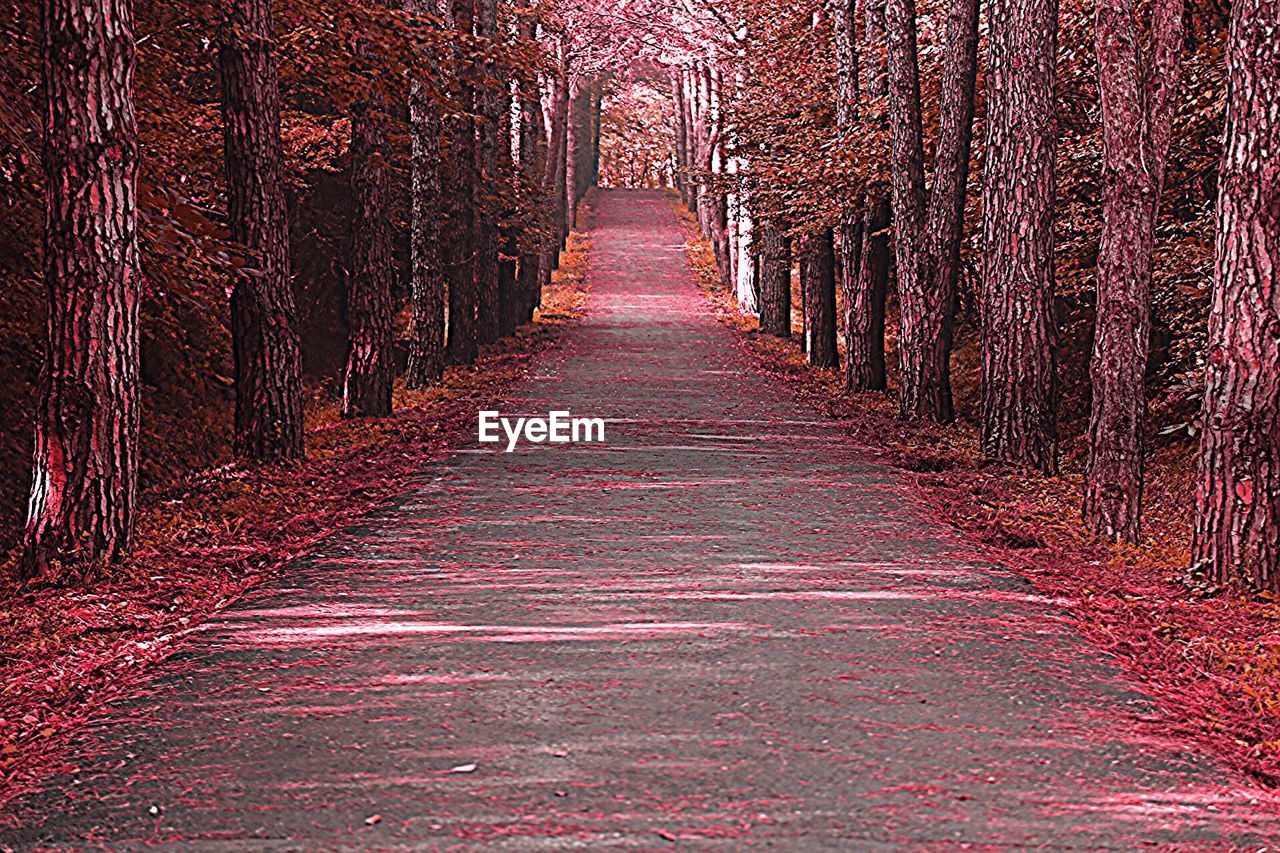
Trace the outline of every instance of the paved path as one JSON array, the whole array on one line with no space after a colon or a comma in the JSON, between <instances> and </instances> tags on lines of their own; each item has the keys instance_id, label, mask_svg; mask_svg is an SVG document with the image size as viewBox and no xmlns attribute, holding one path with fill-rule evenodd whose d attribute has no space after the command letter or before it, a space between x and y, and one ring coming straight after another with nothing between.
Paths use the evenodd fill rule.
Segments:
<instances>
[{"instance_id":1,"label":"paved path","mask_svg":"<svg viewBox=\"0 0 1280 853\"><path fill-rule=\"evenodd\" d=\"M472 847L527 849L639 846L895 849L950 845L1128 847L1141 841L1222 847L1280 837L1274 813L1249 801L1260 794L1179 746L1135 734L1126 719L1151 710L1025 581L975 562L949 532L923 516L891 469L854 452L831 423L753 367L711 315L685 266L680 229L660 195L604 194L597 215L590 315L561 350L541 361L507 410L539 414L555 408L610 418L606 445L528 446L509 456L478 445L425 470L416 491L293 567L284 581L211 624L128 719L92 734L105 753L24 806L29 826L8 843L100 841L117 847L148 841L221 848Z\"/></svg>"}]
</instances>

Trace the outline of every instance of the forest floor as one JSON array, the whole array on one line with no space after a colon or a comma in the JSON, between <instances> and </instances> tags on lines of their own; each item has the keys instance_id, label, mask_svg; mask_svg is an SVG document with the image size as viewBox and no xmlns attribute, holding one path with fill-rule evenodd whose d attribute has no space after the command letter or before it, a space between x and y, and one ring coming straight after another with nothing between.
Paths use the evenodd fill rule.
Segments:
<instances>
[{"instance_id":1,"label":"forest floor","mask_svg":"<svg viewBox=\"0 0 1280 853\"><path fill-rule=\"evenodd\" d=\"M605 444L525 445L510 455L475 443L446 456L428 441L418 471L354 526L296 548L300 556L182 640L180 654L148 669L96 725L77 734L58 773L9 809L0 842L11 845L184 843L298 847L489 846L500 849L622 845L908 848L966 843L982 847L1261 846L1280 834L1276 795L1178 730L1152 694L1082 632L1074 598L1041 591L1005 564L942 521L906 472L868 449L805 383L759 355L715 315L688 268L684 233L663 194L613 192L598 198L586 316L555 349L524 362L525 378L503 386L502 411L515 415L561 410L609 420Z\"/></svg>"},{"instance_id":2,"label":"forest floor","mask_svg":"<svg viewBox=\"0 0 1280 853\"><path fill-rule=\"evenodd\" d=\"M475 411L494 402L527 372L534 356L555 345L580 318L585 301L589 238L575 231L534 323L521 328L517 335L485 350L474 367L450 367L442 381L417 392L397 384L393 417L359 421L343 420L337 399L314 393L307 406L307 460L297 465L258 467L226 466L143 496L136 554L122 566L94 567L91 579L73 575L0 589L6 607L0 614L0 806L74 759L66 753L66 741L107 708L147 682L155 665L175 653L205 621L276 575L293 559L404 490L425 460L435 460L473 439ZM12 574L0 567L0 579Z\"/></svg>"}]
</instances>

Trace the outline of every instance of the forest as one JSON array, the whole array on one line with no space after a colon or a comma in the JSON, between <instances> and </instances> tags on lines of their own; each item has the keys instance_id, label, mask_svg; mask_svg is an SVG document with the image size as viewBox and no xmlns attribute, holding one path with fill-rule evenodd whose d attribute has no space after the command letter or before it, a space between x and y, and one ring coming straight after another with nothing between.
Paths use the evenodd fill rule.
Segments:
<instances>
[{"instance_id":1,"label":"forest","mask_svg":"<svg viewBox=\"0 0 1280 853\"><path fill-rule=\"evenodd\" d=\"M1061 581L1134 669L1172 672L1172 698L1200 716L1196 736L1231 741L1232 760L1273 784L1279 776L1280 391L1280 2L1267 0L540 0L12 0L0 26L0 329L0 593L6 601L0 656L15 685L0 705L7 771L45 730L63 737L124 667L124 644L197 623L228 606L314 544L407 488L420 464L459 443L455 433L592 312L596 199L658 189L688 228L688 259L720 316L762 365L850 428L860 443L904 471L952 525L1019 561L1096 567Z\"/></svg>"}]
</instances>

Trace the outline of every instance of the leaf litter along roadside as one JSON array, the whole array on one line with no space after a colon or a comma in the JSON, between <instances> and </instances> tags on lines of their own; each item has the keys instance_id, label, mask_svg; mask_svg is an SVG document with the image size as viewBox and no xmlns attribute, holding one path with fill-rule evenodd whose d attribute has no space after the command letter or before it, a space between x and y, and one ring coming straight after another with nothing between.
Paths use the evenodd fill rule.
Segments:
<instances>
[{"instance_id":1,"label":"leaf litter along roadside","mask_svg":"<svg viewBox=\"0 0 1280 853\"><path fill-rule=\"evenodd\" d=\"M231 465L200 474L174 487L143 497L135 555L122 565L107 567L92 583L0 588L7 605L0 623L0 807L52 773L75 768L65 749L68 739L111 704L144 688L151 666L180 650L184 636L286 567L289 561L403 491L423 465L470 441L475 412L491 405L522 377L531 359L559 342L565 331L581 318L586 302L590 239L575 230L535 321L510 338L484 350L475 366L449 369L441 382L416 392L397 385L394 415L365 421L342 420L337 400L312 401L308 408L307 459L298 465L253 468Z\"/></svg>"},{"instance_id":2,"label":"leaf litter along roadside","mask_svg":"<svg viewBox=\"0 0 1280 853\"><path fill-rule=\"evenodd\" d=\"M685 226L689 260L720 321L743 335L738 342L765 373L787 381L800 398L838 420L852 441L896 467L933 514L962 533L978 559L1016 571L1047 596L1071 602L1065 607L1082 633L1143 686L1161 708L1158 719L1127 718L1128 725L1156 740L1171 734L1192 738L1229 766L1269 787L1280 787L1280 604L1229 590L1213 594L1188 576L1191 520L1191 460L1186 450L1165 451L1149 461L1145 535L1139 547L1110 545L1090 535L1080 521L1081 474L1072 471L1055 478L984 463L975 428L962 422L949 427L900 420L890 394L848 395L838 371L809 369L797 343L760 335L756 319L739 312L734 295L721 288L712 251L688 211L671 201Z\"/></svg>"}]
</instances>

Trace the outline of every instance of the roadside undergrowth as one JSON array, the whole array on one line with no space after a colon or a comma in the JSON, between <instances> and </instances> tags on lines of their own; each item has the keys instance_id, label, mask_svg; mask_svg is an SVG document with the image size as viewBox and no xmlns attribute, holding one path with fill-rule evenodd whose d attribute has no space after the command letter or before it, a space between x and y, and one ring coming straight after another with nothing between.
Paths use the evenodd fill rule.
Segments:
<instances>
[{"instance_id":1,"label":"roadside undergrowth","mask_svg":"<svg viewBox=\"0 0 1280 853\"><path fill-rule=\"evenodd\" d=\"M1045 595L1070 602L1066 608L1084 634L1140 683L1162 708L1159 719L1128 719L1134 729L1155 738L1174 732L1195 739L1230 765L1269 787L1280 785L1280 606L1273 600L1250 598L1235 591L1208 591L1188 575L1192 503L1190 450L1165 449L1149 462L1145 539L1136 547L1103 542L1089 534L1078 519L1082 480L1078 470L1052 477L984 462L975 425L961 422L947 427L900 420L890 393L849 395L838 371L810 369L797 343L759 334L757 318L740 313L734 295L720 287L712 249L698 232L695 217L673 200L686 229L689 260L722 323L741 333L740 345L755 358L763 372L785 379L801 398L838 420L852 440L895 466L937 517L960 531L979 559L1009 568L1028 579Z\"/></svg>"},{"instance_id":2,"label":"roadside undergrowth","mask_svg":"<svg viewBox=\"0 0 1280 853\"><path fill-rule=\"evenodd\" d=\"M8 605L0 616L0 806L53 772L71 767L65 748L70 737L110 703L130 695L145 684L152 666L180 649L184 637L265 580L277 576L293 558L405 490L422 466L470 440L477 410L491 406L524 375L531 359L556 343L583 315L590 242L584 231L574 231L534 322L521 328L515 336L483 350L475 366L449 368L441 382L414 392L397 383L392 417L357 421L342 420L338 402L314 395L307 408L307 459L296 465L259 467L233 465L202 473L174 487L144 495L134 556L120 566L96 567L92 578L52 585L0 586L0 596Z\"/></svg>"}]
</instances>

